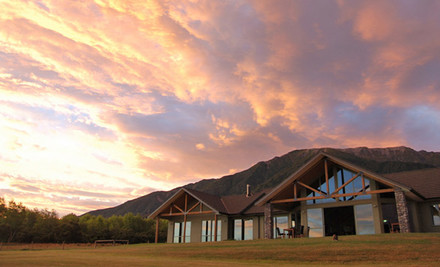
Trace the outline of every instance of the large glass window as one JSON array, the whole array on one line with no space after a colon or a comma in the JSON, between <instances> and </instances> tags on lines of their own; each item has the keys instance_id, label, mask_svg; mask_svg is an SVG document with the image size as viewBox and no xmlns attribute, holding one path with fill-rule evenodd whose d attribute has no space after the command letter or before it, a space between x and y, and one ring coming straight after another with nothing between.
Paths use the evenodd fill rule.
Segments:
<instances>
[{"instance_id":1,"label":"large glass window","mask_svg":"<svg viewBox=\"0 0 440 267\"><path fill-rule=\"evenodd\" d=\"M174 235L173 242L176 243L183 243L183 236L185 231L185 243L189 243L190 242L191 230L191 223L192 222L188 221L186 223L186 229L184 229L184 222L175 222L174 225Z\"/></svg>"},{"instance_id":2,"label":"large glass window","mask_svg":"<svg viewBox=\"0 0 440 267\"><path fill-rule=\"evenodd\" d=\"M358 193L362 192L363 188L362 176L358 176L358 177L354 179L354 180L339 191L338 193L342 194L351 193ZM343 169L338 171L338 183L340 187L342 185L356 175L356 173L354 173L345 169ZM340 197L340 200L345 201L347 201L355 199L359 200L360 199L370 199L372 195L368 194L363 195L353 196L348 196ZM370 180L364 177L365 190L370 192Z\"/></svg>"},{"instance_id":3,"label":"large glass window","mask_svg":"<svg viewBox=\"0 0 440 267\"><path fill-rule=\"evenodd\" d=\"M278 233L276 229L277 228L279 228L281 234L282 232L283 234L284 229L287 229L288 227L288 216L277 216L275 217L274 218L274 238L278 238Z\"/></svg>"},{"instance_id":4,"label":"large glass window","mask_svg":"<svg viewBox=\"0 0 440 267\"><path fill-rule=\"evenodd\" d=\"M433 205L432 206L433 220L433 224L436 226L440 226L440 204L438 203Z\"/></svg>"},{"instance_id":5,"label":"large glass window","mask_svg":"<svg viewBox=\"0 0 440 267\"><path fill-rule=\"evenodd\" d=\"M322 209L318 208L320 209L308 209L307 211L308 227L310 227L309 233L309 237L322 237L323 235L323 218Z\"/></svg>"},{"instance_id":6,"label":"large glass window","mask_svg":"<svg viewBox=\"0 0 440 267\"><path fill-rule=\"evenodd\" d=\"M338 188L344 184L357 174L345 169L340 169L336 174L336 179L333 175L329 177L329 192L327 192L327 185L325 175L321 176L316 182L317 183L310 185L314 188L326 193L332 193ZM370 191L370 183L369 179L358 176L354 180L338 191L338 194L346 194L359 193L363 191L363 187L365 184L365 191ZM345 201L365 199L371 199L371 194L360 194L362 195L348 196L344 196L339 198L340 201ZM307 205L322 203L335 202L337 198L325 198L323 199L319 199L307 200ZM308 190L308 194L307 197L311 197L322 196L314 191Z\"/></svg>"},{"instance_id":7,"label":"large glass window","mask_svg":"<svg viewBox=\"0 0 440 267\"><path fill-rule=\"evenodd\" d=\"M235 219L234 222L234 240L243 240L242 233L243 233L242 228L243 228L243 224L242 219Z\"/></svg>"},{"instance_id":8,"label":"large glass window","mask_svg":"<svg viewBox=\"0 0 440 267\"><path fill-rule=\"evenodd\" d=\"M203 220L202 223L202 242L210 242L215 240L214 235L215 237L215 220ZM217 220L217 241L220 241L221 239L221 221L219 220Z\"/></svg>"},{"instance_id":9,"label":"large glass window","mask_svg":"<svg viewBox=\"0 0 440 267\"><path fill-rule=\"evenodd\" d=\"M251 219L235 219L234 222L234 239L237 240L252 240L253 238L253 220Z\"/></svg>"},{"instance_id":10,"label":"large glass window","mask_svg":"<svg viewBox=\"0 0 440 267\"><path fill-rule=\"evenodd\" d=\"M247 219L249 220L244 220L244 240L252 240L253 238L253 220L251 219Z\"/></svg>"},{"instance_id":11,"label":"large glass window","mask_svg":"<svg viewBox=\"0 0 440 267\"><path fill-rule=\"evenodd\" d=\"M371 234L375 234L372 206L371 204L366 204L364 205L356 205L355 208L356 227L356 231L358 235Z\"/></svg>"}]
</instances>

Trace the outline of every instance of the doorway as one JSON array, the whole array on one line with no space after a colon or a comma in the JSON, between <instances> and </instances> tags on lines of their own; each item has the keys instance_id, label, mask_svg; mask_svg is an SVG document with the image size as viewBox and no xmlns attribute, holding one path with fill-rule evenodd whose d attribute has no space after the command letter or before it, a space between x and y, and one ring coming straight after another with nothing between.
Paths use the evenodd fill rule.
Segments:
<instances>
[{"instance_id":1,"label":"doorway","mask_svg":"<svg viewBox=\"0 0 440 267\"><path fill-rule=\"evenodd\" d=\"M347 207L324 208L325 235L326 236L331 236L335 234L338 235L356 235L355 225L355 221L354 212L353 206L345 206Z\"/></svg>"}]
</instances>

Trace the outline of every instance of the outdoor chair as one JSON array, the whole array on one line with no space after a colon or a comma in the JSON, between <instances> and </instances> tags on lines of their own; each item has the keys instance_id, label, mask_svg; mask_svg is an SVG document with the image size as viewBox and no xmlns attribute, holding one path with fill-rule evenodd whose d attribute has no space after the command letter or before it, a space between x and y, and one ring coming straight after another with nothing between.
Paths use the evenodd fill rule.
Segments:
<instances>
[{"instance_id":1,"label":"outdoor chair","mask_svg":"<svg viewBox=\"0 0 440 267\"><path fill-rule=\"evenodd\" d=\"M276 226L277 238L282 238L280 237L284 238L285 234L284 231L282 234L281 232L278 226L277 228Z\"/></svg>"},{"instance_id":2,"label":"outdoor chair","mask_svg":"<svg viewBox=\"0 0 440 267\"><path fill-rule=\"evenodd\" d=\"M295 237L303 237L304 235L304 225L301 225L301 226L297 228L297 230L295 234Z\"/></svg>"}]
</instances>

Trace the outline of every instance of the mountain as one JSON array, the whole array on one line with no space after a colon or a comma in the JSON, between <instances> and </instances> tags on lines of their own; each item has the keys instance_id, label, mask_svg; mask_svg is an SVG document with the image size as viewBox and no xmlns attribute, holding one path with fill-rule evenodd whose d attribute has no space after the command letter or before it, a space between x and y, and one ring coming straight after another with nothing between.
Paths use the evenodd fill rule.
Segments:
<instances>
[{"instance_id":1,"label":"mountain","mask_svg":"<svg viewBox=\"0 0 440 267\"><path fill-rule=\"evenodd\" d=\"M246 184L250 184L253 191L258 192L268 188L272 188L280 183L288 176L293 173L315 156L321 152L325 152L346 161L377 173L382 174L437 167L440 167L440 152L416 151L407 147L375 148L360 147L344 149L323 148L295 150L280 157L276 157L268 161L259 162L248 169L238 173L217 179L206 179L198 182L185 185L184 187L218 195L233 195L245 193L246 188ZM105 217L109 217L113 215L123 215L129 212L146 216L152 212L177 191L181 187L168 191L158 191L126 202L118 206L110 208L97 210L88 212L88 214L97 215L102 215Z\"/></svg>"}]
</instances>

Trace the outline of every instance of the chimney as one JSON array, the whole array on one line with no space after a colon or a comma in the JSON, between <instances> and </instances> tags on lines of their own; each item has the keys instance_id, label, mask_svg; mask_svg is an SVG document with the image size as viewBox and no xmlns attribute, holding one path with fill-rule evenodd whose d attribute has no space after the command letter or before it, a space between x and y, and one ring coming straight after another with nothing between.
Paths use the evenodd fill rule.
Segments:
<instances>
[{"instance_id":1,"label":"chimney","mask_svg":"<svg viewBox=\"0 0 440 267\"><path fill-rule=\"evenodd\" d=\"M246 197L250 197L251 195L251 191L250 186L248 183L246 186Z\"/></svg>"}]
</instances>

